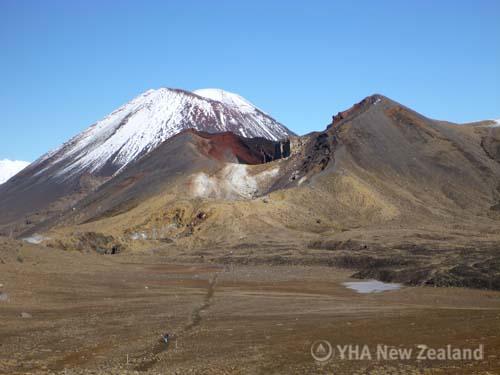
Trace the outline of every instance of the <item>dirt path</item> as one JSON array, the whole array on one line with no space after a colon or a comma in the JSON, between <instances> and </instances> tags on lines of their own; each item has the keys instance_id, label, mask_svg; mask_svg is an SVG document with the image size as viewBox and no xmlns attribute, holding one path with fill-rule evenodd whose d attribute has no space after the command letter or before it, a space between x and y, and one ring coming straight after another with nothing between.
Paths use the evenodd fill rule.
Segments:
<instances>
[{"instance_id":1,"label":"dirt path","mask_svg":"<svg viewBox=\"0 0 500 375\"><path fill-rule=\"evenodd\" d=\"M209 278L207 290L203 300L203 303L194 309L190 314L188 322L179 332L174 334L169 333L170 337L169 342L165 343L163 339L159 338L151 353L141 355L142 358L148 358L135 367L137 371L141 371L143 372L147 371L156 365L161 359L161 354L167 351L171 345L177 345L177 340L183 336L183 334L190 331L201 323L202 319L202 313L210 307L212 298L215 292L215 288L217 280L218 274L216 273Z\"/></svg>"},{"instance_id":2,"label":"dirt path","mask_svg":"<svg viewBox=\"0 0 500 375\"><path fill-rule=\"evenodd\" d=\"M201 313L210 307L212 298L215 292L215 287L217 280L218 275L217 273L210 278L208 287L207 292L205 296L203 304L193 310L191 314L189 323L184 327L183 331L189 331L200 324L202 319Z\"/></svg>"}]
</instances>

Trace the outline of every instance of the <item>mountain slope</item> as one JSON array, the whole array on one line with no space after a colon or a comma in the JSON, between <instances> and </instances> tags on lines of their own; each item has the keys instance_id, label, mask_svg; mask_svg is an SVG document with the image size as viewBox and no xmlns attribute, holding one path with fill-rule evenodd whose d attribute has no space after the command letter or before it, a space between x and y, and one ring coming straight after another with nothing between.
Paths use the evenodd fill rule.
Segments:
<instances>
[{"instance_id":1,"label":"mountain slope","mask_svg":"<svg viewBox=\"0 0 500 375\"><path fill-rule=\"evenodd\" d=\"M186 129L193 129L210 133L231 132L248 137L261 137L272 140L285 138L294 133L241 98L229 104L182 90L162 88L157 90L149 90L118 109L57 149L48 153L33 163L14 178L0 187L0 211L5 213L0 219L0 226L20 220L28 222L39 221L39 217L46 217L72 205L101 184L156 148L166 140ZM224 94L235 98L235 94Z\"/></svg>"},{"instance_id":2,"label":"mountain slope","mask_svg":"<svg viewBox=\"0 0 500 375\"><path fill-rule=\"evenodd\" d=\"M244 112L251 113L258 111L263 112L250 102L237 94L226 91L219 89L215 89L200 89L193 91L193 93L202 97L212 100L220 102L230 107L236 108Z\"/></svg>"},{"instance_id":3,"label":"mountain slope","mask_svg":"<svg viewBox=\"0 0 500 375\"><path fill-rule=\"evenodd\" d=\"M497 190L499 186L500 165L496 159L495 146L500 136L500 130L496 127L478 127L473 124L459 125L427 118L381 95L374 95L359 103L349 110L334 117L333 122L316 142L330 150L328 166L356 175L382 192L391 200L402 206L401 212L410 216L415 216L415 211L408 211L409 205L420 208L425 217L432 212L446 214L452 210L463 213L466 217L472 213L482 215L499 197ZM317 151L312 158L318 158Z\"/></svg>"},{"instance_id":4,"label":"mountain slope","mask_svg":"<svg viewBox=\"0 0 500 375\"><path fill-rule=\"evenodd\" d=\"M54 246L86 248L89 238L108 235L125 250L154 249L192 261L200 254L217 262L261 262L323 264L355 269L357 277L369 277L412 284L450 285L500 289L500 265L498 261L498 225L500 206L500 128L493 126L491 121L461 125L429 119L383 96L373 95L336 116L324 131L291 138L291 156L264 164L250 165L239 164L232 144L242 144L236 139L230 142L210 139L196 133L182 133L127 168L62 216L58 222L39 229L50 237Z\"/></svg>"},{"instance_id":5,"label":"mountain slope","mask_svg":"<svg viewBox=\"0 0 500 375\"><path fill-rule=\"evenodd\" d=\"M230 131L245 137L262 137L273 140L285 138L293 133L273 119L256 108L247 101L237 95L218 90L219 95L214 98L206 98L186 91L162 88L157 90L149 90L118 109L55 151L44 156L40 162L51 159L50 165L57 164L61 166L55 176L67 176L84 171L94 173L113 171L118 171L132 161L152 150L167 139L183 130L191 128L212 133ZM238 100L224 100L227 96Z\"/></svg>"},{"instance_id":6,"label":"mountain slope","mask_svg":"<svg viewBox=\"0 0 500 375\"><path fill-rule=\"evenodd\" d=\"M265 163L282 157L276 150L280 143L261 138L244 138L230 132L213 134L189 129L172 137L142 158L126 167L122 172L102 185L66 211L32 228L30 233L47 230L55 226L98 222L119 216L139 207L141 214L127 221L133 227L140 222L146 220L155 210L144 204L155 197L180 201L186 199L214 197L235 199L246 198L251 194L257 194L260 187L264 188L268 186L265 182L273 176L264 172L260 177L258 172L252 172L252 167L265 168ZM124 227L125 232L130 232L131 227ZM115 224L116 229L122 227ZM141 210L145 208L147 213Z\"/></svg>"},{"instance_id":7,"label":"mountain slope","mask_svg":"<svg viewBox=\"0 0 500 375\"><path fill-rule=\"evenodd\" d=\"M117 208L122 202L135 201L141 204L156 194L171 194L178 199L194 200L203 199L242 200L265 194L280 195L283 211L265 231L273 232L285 216L288 227L303 231L330 231L341 226L404 225L412 226L445 221L450 218L472 226L482 221L486 226L500 200L500 165L500 128L472 125L458 125L429 119L383 96L375 94L336 116L325 131L291 139L291 157L260 165L242 167L234 167L234 163L259 164L254 158L262 153L263 147L229 133L215 137L200 133L182 134L165 143L154 152L132 164L120 175L109 181L98 193L107 197L104 187L122 186L123 179L133 181L134 193L122 199L111 193L107 210L127 212ZM163 176L153 183L142 177L140 170L151 170ZM180 151L172 151L173 146L181 144L184 150L197 150L190 158L189 163L183 164L186 158ZM248 212L259 213L271 220L273 216L263 212L261 206ZM183 181L180 188L172 190L172 181L179 181ZM174 173L164 172L179 164L184 165ZM274 158L260 156L260 161L268 161ZM245 229L251 233L255 227L249 224ZM227 227L223 232L230 237L232 231ZM89 195L87 201L96 200L95 195ZM266 176L263 181L252 176ZM155 193L142 194L153 189ZM93 212L84 217L93 217Z\"/></svg>"}]
</instances>

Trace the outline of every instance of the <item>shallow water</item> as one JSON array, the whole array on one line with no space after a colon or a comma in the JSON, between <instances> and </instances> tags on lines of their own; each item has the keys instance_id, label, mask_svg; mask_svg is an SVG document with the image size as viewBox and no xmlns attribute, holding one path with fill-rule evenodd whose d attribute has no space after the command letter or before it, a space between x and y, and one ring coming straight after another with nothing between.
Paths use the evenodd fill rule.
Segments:
<instances>
[{"instance_id":1,"label":"shallow water","mask_svg":"<svg viewBox=\"0 0 500 375\"><path fill-rule=\"evenodd\" d=\"M377 293L392 290L396 290L401 288L401 284L393 283L385 283L380 281L374 280L367 280L365 281L345 282L341 284L350 289L352 289L360 293Z\"/></svg>"}]
</instances>

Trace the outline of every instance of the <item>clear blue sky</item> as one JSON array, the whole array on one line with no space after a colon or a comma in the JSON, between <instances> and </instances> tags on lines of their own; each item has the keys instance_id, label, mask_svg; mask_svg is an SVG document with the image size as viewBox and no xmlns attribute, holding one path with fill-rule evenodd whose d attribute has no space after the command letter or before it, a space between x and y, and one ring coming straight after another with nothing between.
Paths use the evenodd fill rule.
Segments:
<instances>
[{"instance_id":1,"label":"clear blue sky","mask_svg":"<svg viewBox=\"0 0 500 375\"><path fill-rule=\"evenodd\" d=\"M0 107L1 111L0 158L32 160L63 142L143 91L164 86L189 89L216 87L239 93L300 134L323 129L333 114L373 93L382 93L430 117L458 122L500 117L500 1L389 0L369 1L204 1L52 0L48 1L0 0Z\"/></svg>"}]
</instances>

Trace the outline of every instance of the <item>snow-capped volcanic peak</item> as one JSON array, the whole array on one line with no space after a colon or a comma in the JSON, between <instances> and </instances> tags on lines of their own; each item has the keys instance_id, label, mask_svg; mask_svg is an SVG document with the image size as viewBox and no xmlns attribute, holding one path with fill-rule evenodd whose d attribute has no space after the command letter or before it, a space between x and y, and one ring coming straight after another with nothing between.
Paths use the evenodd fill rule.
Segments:
<instances>
[{"instance_id":1,"label":"snow-capped volcanic peak","mask_svg":"<svg viewBox=\"0 0 500 375\"><path fill-rule=\"evenodd\" d=\"M156 90L149 90L135 98L66 143L58 149L47 154L35 163L41 166L37 174L52 169L51 175L66 177L79 173L102 173L107 175L118 172L131 162L151 151L167 139L184 130L189 128L212 133L230 131L245 137L261 137L274 140L285 138L294 133L238 95L215 89L199 90L195 94L184 90L161 88Z\"/></svg>"},{"instance_id":2,"label":"snow-capped volcanic peak","mask_svg":"<svg viewBox=\"0 0 500 375\"><path fill-rule=\"evenodd\" d=\"M263 111L258 108L250 102L237 94L233 93L220 89L209 88L207 89L200 89L193 91L193 93L202 97L220 102L231 107L240 109L241 111L252 112L256 110Z\"/></svg>"}]
</instances>

